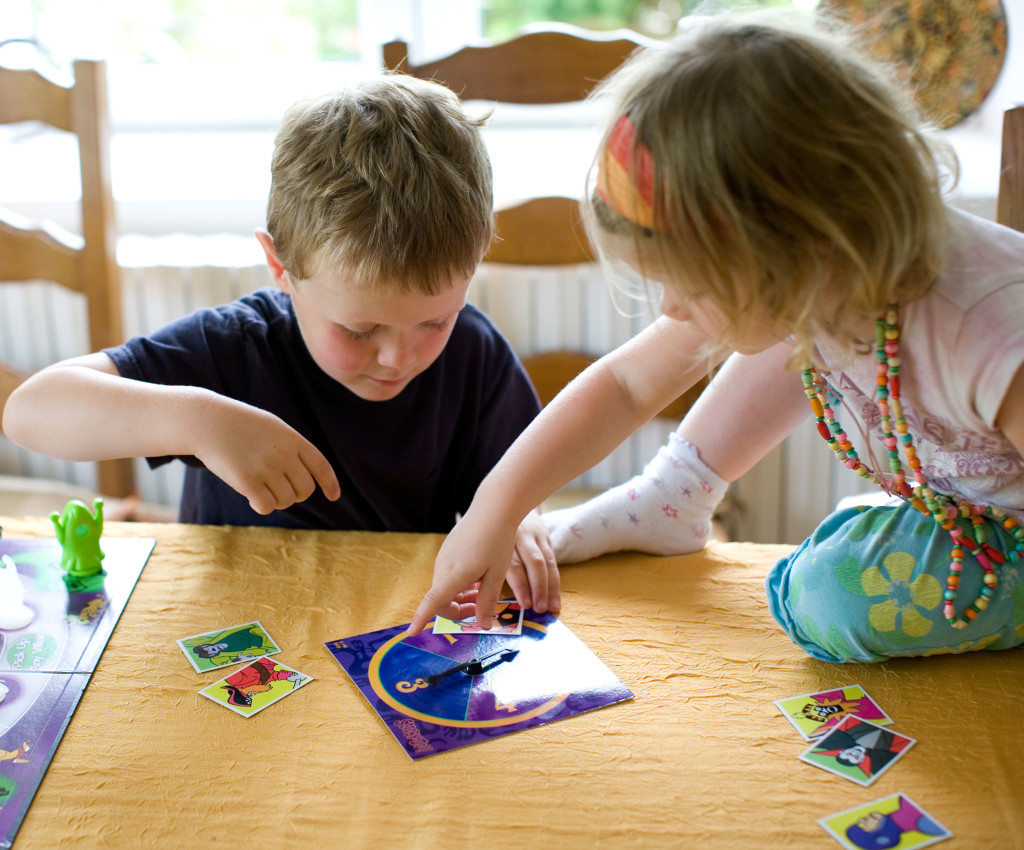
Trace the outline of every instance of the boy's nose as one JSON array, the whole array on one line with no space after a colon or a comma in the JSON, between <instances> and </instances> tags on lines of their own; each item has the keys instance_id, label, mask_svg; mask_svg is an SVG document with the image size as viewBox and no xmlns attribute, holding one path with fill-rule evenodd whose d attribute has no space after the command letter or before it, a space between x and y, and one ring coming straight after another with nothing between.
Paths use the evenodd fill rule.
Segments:
<instances>
[{"instance_id":1,"label":"boy's nose","mask_svg":"<svg viewBox=\"0 0 1024 850\"><path fill-rule=\"evenodd\" d=\"M401 336L382 341L377 353L377 361L382 366L401 371L411 366L415 358L415 353L412 346L407 343Z\"/></svg>"}]
</instances>

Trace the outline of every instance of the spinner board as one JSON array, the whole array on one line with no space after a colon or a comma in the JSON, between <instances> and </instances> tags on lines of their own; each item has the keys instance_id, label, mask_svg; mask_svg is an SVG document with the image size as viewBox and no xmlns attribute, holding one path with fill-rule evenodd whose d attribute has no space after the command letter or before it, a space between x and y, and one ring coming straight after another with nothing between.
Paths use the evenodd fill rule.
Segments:
<instances>
[{"instance_id":1,"label":"spinner board","mask_svg":"<svg viewBox=\"0 0 1024 850\"><path fill-rule=\"evenodd\" d=\"M328 642L326 646L413 760L569 717L632 698L632 692L555 616L526 610L521 634L434 634L432 621L421 634L409 638L406 625Z\"/></svg>"}]
</instances>

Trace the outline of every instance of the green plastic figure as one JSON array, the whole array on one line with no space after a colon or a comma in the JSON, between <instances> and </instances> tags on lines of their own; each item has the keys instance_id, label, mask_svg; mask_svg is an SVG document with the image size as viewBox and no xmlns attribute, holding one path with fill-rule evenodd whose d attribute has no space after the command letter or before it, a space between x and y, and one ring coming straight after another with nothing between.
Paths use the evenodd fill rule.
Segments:
<instances>
[{"instance_id":1,"label":"green plastic figure","mask_svg":"<svg viewBox=\"0 0 1024 850\"><path fill-rule=\"evenodd\" d=\"M94 501L94 513L90 513L89 509L82 501L72 500L67 503L61 515L54 511L50 516L55 529L57 539L63 549L61 568L65 571L64 582L70 591L93 591L102 587L104 575L102 564L104 554L100 547L103 524L103 500L97 497Z\"/></svg>"}]
</instances>

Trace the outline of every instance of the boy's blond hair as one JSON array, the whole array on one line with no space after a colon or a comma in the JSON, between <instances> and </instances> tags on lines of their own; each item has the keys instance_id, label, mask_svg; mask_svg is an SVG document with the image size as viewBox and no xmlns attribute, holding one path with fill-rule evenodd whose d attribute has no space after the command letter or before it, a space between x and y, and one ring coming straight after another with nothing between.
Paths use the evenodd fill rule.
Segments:
<instances>
[{"instance_id":1,"label":"boy's blond hair","mask_svg":"<svg viewBox=\"0 0 1024 850\"><path fill-rule=\"evenodd\" d=\"M493 236L491 165L479 131L484 121L467 117L454 93L441 85L401 75L388 75L340 92L296 103L285 115L276 139L267 217L279 261L294 279L304 280L326 270L368 286L436 294L451 283L452 275L471 275Z\"/></svg>"},{"instance_id":2,"label":"boy's blond hair","mask_svg":"<svg viewBox=\"0 0 1024 850\"><path fill-rule=\"evenodd\" d=\"M618 214L595 193L587 210L589 234L603 252L630 257L642 271L658 273L666 284L684 288L684 297L706 299L730 321L729 347L742 339L746 321L770 319L797 340L794 364L811 363L815 337L826 333L853 350L864 350L874 340L862 338L887 304L915 299L925 293L937 274L947 218L941 191L941 168L910 103L881 71L836 37L761 15L725 15L690 20L672 43L638 53L597 92L610 99L612 120L627 114L653 161L652 227L644 227ZM630 159L632 173L641 171L637 146ZM597 167L612 127L599 148Z\"/></svg>"}]
</instances>

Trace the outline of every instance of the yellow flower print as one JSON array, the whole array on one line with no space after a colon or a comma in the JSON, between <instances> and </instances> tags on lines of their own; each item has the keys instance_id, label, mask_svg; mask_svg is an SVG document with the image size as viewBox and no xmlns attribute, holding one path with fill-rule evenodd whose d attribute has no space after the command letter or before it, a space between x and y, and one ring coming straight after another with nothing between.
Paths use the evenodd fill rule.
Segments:
<instances>
[{"instance_id":1,"label":"yellow flower print","mask_svg":"<svg viewBox=\"0 0 1024 850\"><path fill-rule=\"evenodd\" d=\"M872 605L869 611L869 622L874 629L880 632L902 631L911 638L920 638L932 629L932 623L923 613L934 609L942 603L942 586L936 578L924 573L911 582L910 578L916 565L916 559L907 552L892 552L882 560L882 567L872 566L864 570L861 576L861 584L866 596L885 596L886 600Z\"/></svg>"},{"instance_id":2,"label":"yellow flower print","mask_svg":"<svg viewBox=\"0 0 1024 850\"><path fill-rule=\"evenodd\" d=\"M977 640L963 642L954 646L935 648L921 653L925 656L929 656L945 654L957 654L980 650L985 648L995 643L1000 639L1001 635L999 633L986 636Z\"/></svg>"}]
</instances>

